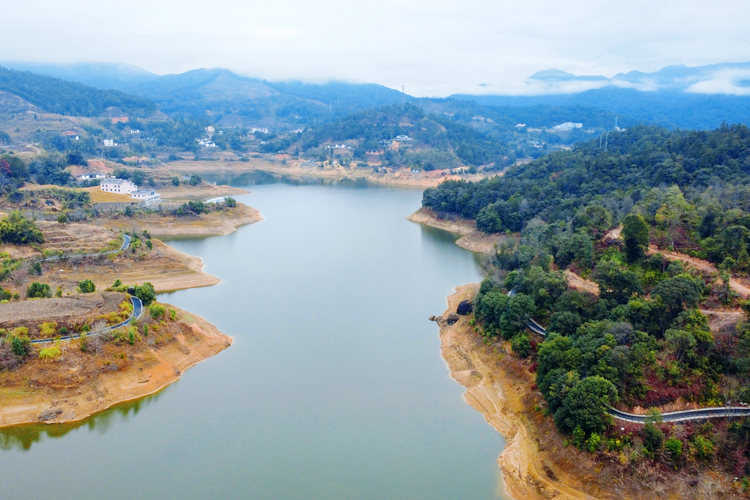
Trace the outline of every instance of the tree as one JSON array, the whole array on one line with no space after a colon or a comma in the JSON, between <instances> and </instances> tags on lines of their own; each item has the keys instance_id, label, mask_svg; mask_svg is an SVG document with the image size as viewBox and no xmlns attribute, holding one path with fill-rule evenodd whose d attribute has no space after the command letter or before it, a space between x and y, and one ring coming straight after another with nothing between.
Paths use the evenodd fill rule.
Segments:
<instances>
[{"instance_id":1,"label":"tree","mask_svg":"<svg viewBox=\"0 0 750 500\"><path fill-rule=\"evenodd\" d=\"M96 288L94 282L89 279L84 279L78 283L78 288L81 292L82 293L92 293L94 292Z\"/></svg>"},{"instance_id":2,"label":"tree","mask_svg":"<svg viewBox=\"0 0 750 500\"><path fill-rule=\"evenodd\" d=\"M26 218L18 211L13 211L10 215L0 221L0 241L7 243L24 244L44 243L44 237L40 230L36 227L34 221Z\"/></svg>"},{"instance_id":3,"label":"tree","mask_svg":"<svg viewBox=\"0 0 750 500\"><path fill-rule=\"evenodd\" d=\"M600 261L594 270L593 277L594 281L599 285L601 298L615 301L620 304L626 304L633 294L643 294L643 287L637 272L630 271L613 261Z\"/></svg>"},{"instance_id":4,"label":"tree","mask_svg":"<svg viewBox=\"0 0 750 500\"><path fill-rule=\"evenodd\" d=\"M700 300L701 292L700 288L696 281L690 277L685 275L679 275L675 277L663 280L655 287L651 294L652 298L659 298L664 305L674 318L678 313L687 308L692 308L697 306Z\"/></svg>"},{"instance_id":5,"label":"tree","mask_svg":"<svg viewBox=\"0 0 750 500\"><path fill-rule=\"evenodd\" d=\"M88 165L84 158L82 154L78 151L71 151L67 153L66 161L68 165L76 165L81 166Z\"/></svg>"},{"instance_id":6,"label":"tree","mask_svg":"<svg viewBox=\"0 0 750 500\"><path fill-rule=\"evenodd\" d=\"M644 219L640 215L634 214L629 214L623 221L622 238L623 236L626 257L629 262L640 262L645 256L645 251L648 246L649 240L649 229Z\"/></svg>"},{"instance_id":7,"label":"tree","mask_svg":"<svg viewBox=\"0 0 750 500\"><path fill-rule=\"evenodd\" d=\"M226 199L226 203L227 207L234 208L237 206L237 203L235 199L230 197L229 197L227 198Z\"/></svg>"},{"instance_id":8,"label":"tree","mask_svg":"<svg viewBox=\"0 0 750 500\"><path fill-rule=\"evenodd\" d=\"M197 175L191 175L189 180L189 184L192 186L195 186L201 183L202 181L201 177Z\"/></svg>"},{"instance_id":9,"label":"tree","mask_svg":"<svg viewBox=\"0 0 750 500\"><path fill-rule=\"evenodd\" d=\"M175 176L175 177L172 178L171 182L174 186L178 186L180 185L180 181L179 178Z\"/></svg>"},{"instance_id":10,"label":"tree","mask_svg":"<svg viewBox=\"0 0 750 500\"><path fill-rule=\"evenodd\" d=\"M134 295L138 298L143 302L144 306L149 306L155 299L155 290L152 284L147 282L142 285L134 287Z\"/></svg>"},{"instance_id":11,"label":"tree","mask_svg":"<svg viewBox=\"0 0 750 500\"><path fill-rule=\"evenodd\" d=\"M608 408L617 401L617 390L611 382L599 376L592 376L582 380L571 389L566 396L561 407L554 414L555 423L564 433L572 433L578 426L588 435L592 433L602 434L612 422L612 418L607 412Z\"/></svg>"},{"instance_id":12,"label":"tree","mask_svg":"<svg viewBox=\"0 0 750 500\"><path fill-rule=\"evenodd\" d=\"M29 298L48 298L52 296L51 290L49 285L44 283L36 282L32 282L27 289L26 296Z\"/></svg>"}]
</instances>

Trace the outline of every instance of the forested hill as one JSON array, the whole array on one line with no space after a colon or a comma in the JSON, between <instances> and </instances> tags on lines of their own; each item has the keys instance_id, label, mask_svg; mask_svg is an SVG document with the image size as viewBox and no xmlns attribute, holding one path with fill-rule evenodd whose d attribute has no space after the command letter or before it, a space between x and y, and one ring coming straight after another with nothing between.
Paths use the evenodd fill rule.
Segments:
<instances>
[{"instance_id":1,"label":"forested hill","mask_svg":"<svg viewBox=\"0 0 750 500\"><path fill-rule=\"evenodd\" d=\"M48 112L73 115L99 116L109 107L116 107L130 115L146 116L152 114L157 108L156 103L149 99L128 94L114 90L101 90L78 83L67 81L52 77L24 71L18 71L0 67L0 90L16 95Z\"/></svg>"},{"instance_id":2,"label":"forested hill","mask_svg":"<svg viewBox=\"0 0 750 500\"><path fill-rule=\"evenodd\" d=\"M463 165L503 165L508 162L510 151L506 144L490 137L466 125L454 122L442 115L428 114L420 107L409 104L398 104L390 106L368 109L305 131L300 138L300 144L303 149L315 147L327 141L341 142L356 140L358 145L354 156L364 155L365 151L377 149L380 140L392 140L401 135L410 137L408 144L414 154L420 151L435 150L458 157Z\"/></svg>"},{"instance_id":3,"label":"forested hill","mask_svg":"<svg viewBox=\"0 0 750 500\"><path fill-rule=\"evenodd\" d=\"M425 191L422 205L438 212L476 220L479 228L486 232L521 231L531 219L538 217L548 222L572 219L580 208L593 203L601 204L619 220L653 188L677 185L691 203L699 200L703 207L714 204L725 209L736 208L747 210L750 204L750 129L744 125L723 126L713 131L673 131L653 126L637 126L622 132L611 133L603 145L598 139L577 145L573 150L550 154L530 163L512 167L504 175L475 183L463 181L448 181Z\"/></svg>"}]
</instances>

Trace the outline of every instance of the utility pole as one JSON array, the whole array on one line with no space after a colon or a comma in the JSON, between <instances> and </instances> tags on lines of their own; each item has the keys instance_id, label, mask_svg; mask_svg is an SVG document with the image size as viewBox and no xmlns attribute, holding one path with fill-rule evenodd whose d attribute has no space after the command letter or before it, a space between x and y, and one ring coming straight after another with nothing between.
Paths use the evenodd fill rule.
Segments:
<instances>
[{"instance_id":1,"label":"utility pole","mask_svg":"<svg viewBox=\"0 0 750 500\"><path fill-rule=\"evenodd\" d=\"M605 146L604 150L605 152L607 151L608 143L608 131L605 137Z\"/></svg>"}]
</instances>

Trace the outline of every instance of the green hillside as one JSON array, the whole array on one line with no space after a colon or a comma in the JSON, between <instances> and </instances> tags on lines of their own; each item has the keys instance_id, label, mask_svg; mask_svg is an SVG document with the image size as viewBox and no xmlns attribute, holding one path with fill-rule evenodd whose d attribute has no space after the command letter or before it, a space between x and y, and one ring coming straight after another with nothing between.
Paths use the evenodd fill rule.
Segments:
<instances>
[{"instance_id":1,"label":"green hillside","mask_svg":"<svg viewBox=\"0 0 750 500\"><path fill-rule=\"evenodd\" d=\"M750 129L742 125L725 126L709 132L688 132L641 126L610 135L605 151L596 140L509 170L505 175L476 183L448 181L424 193L423 205L446 215L473 218L484 231L514 231L521 235L499 246L475 302L477 329L489 344L507 339L515 356L526 359L545 402L538 410L552 419L569 444L590 452L602 463L620 464L625 472L632 467L662 467L686 472L719 469L739 477L750 475L750 419L718 420L709 423L661 424L659 409L734 405L750 403L750 302L742 284L750 271ZM636 407L651 409L653 416L645 426L614 422L607 409L615 405L630 411ZM595 282L583 290L571 288L566 270ZM546 336L527 331L529 317L546 326ZM620 225L620 233L609 232Z\"/></svg>"},{"instance_id":2,"label":"green hillside","mask_svg":"<svg viewBox=\"0 0 750 500\"><path fill-rule=\"evenodd\" d=\"M72 82L24 71L18 71L0 67L0 90L13 94L51 113L86 116L99 116L109 107L117 107L127 114L136 114L140 116L146 116L152 114L157 108L156 103L146 98L136 96L113 90L103 90Z\"/></svg>"}]
</instances>

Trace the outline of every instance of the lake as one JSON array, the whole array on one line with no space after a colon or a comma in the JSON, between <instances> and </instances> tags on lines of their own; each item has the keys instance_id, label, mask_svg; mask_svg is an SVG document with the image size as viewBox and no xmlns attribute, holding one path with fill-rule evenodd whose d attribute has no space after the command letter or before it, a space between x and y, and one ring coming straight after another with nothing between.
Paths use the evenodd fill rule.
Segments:
<instances>
[{"instance_id":1,"label":"lake","mask_svg":"<svg viewBox=\"0 0 750 500\"><path fill-rule=\"evenodd\" d=\"M454 245L455 236L404 220L420 206L421 191L356 185L289 184L260 175L231 179L232 185L247 186L253 193L236 199L257 208L265 219L227 236L169 241L177 249L203 258L206 271L222 279L218 286L160 294L159 299L201 316L235 339L232 347L188 370L180 380L155 396L117 406L83 422L53 426L31 425L0 431L0 467L4 472L1 498L80 498L433 499L501 499L502 479L495 461L505 442L463 399L463 388L453 381L440 354L437 325L426 318L442 313L454 286L480 280L477 256Z\"/></svg>"}]
</instances>

